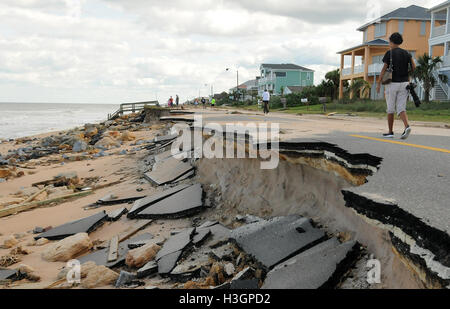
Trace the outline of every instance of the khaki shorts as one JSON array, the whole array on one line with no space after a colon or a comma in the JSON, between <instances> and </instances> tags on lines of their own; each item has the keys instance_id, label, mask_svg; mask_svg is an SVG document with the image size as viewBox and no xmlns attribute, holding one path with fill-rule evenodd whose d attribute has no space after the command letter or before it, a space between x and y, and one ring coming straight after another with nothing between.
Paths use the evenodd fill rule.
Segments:
<instances>
[{"instance_id":1,"label":"khaki shorts","mask_svg":"<svg viewBox=\"0 0 450 309\"><path fill-rule=\"evenodd\" d=\"M386 91L387 113L390 114L394 114L396 111L398 116L401 113L406 111L407 100L409 95L409 91L405 88L410 84L407 82L400 83L392 82L386 86Z\"/></svg>"}]
</instances>

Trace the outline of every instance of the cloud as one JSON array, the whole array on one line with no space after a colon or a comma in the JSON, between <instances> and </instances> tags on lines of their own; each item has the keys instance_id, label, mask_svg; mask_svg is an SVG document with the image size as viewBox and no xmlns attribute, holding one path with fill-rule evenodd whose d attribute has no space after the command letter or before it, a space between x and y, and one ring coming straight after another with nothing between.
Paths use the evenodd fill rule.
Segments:
<instances>
[{"instance_id":1,"label":"cloud","mask_svg":"<svg viewBox=\"0 0 450 309\"><path fill-rule=\"evenodd\" d=\"M336 52L361 42L362 34L356 31L357 27L365 23L366 9L364 2L352 0L287 0L282 2L273 0L125 0L1 0L0 5L0 101L94 102L115 103L150 100L157 96L162 101L178 93L182 100L208 94L212 84L217 92L234 87L238 68L240 82L254 78L259 72L259 65L264 62L292 62L315 70L315 82L319 83L327 71L337 68L339 64L339 57ZM381 1L381 11L386 12L401 6L415 4L412 0L387 1ZM429 7L441 1L426 1L424 5Z\"/></svg>"}]
</instances>

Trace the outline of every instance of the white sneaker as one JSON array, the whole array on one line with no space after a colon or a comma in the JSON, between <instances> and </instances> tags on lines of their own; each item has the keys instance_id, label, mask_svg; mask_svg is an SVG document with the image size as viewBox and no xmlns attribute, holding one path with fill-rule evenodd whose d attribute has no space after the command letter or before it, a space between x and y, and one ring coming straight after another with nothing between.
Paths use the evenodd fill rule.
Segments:
<instances>
[{"instance_id":1,"label":"white sneaker","mask_svg":"<svg viewBox=\"0 0 450 309\"><path fill-rule=\"evenodd\" d=\"M405 130L401 137L401 139L406 140L409 136L410 135L412 130L411 129L409 125Z\"/></svg>"}]
</instances>

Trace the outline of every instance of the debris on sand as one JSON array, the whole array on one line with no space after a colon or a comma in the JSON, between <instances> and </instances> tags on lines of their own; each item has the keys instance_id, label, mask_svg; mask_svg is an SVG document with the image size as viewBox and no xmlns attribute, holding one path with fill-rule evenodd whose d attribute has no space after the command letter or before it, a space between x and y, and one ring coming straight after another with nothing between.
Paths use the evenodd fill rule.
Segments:
<instances>
[{"instance_id":1,"label":"debris on sand","mask_svg":"<svg viewBox=\"0 0 450 309\"><path fill-rule=\"evenodd\" d=\"M91 233L101 225L106 220L107 216L106 212L103 211L95 215L68 223L62 225L54 228L35 237L36 241L41 238L46 238L50 240L59 240L80 233Z\"/></svg>"},{"instance_id":2,"label":"debris on sand","mask_svg":"<svg viewBox=\"0 0 450 309\"><path fill-rule=\"evenodd\" d=\"M87 233L81 233L68 237L58 242L53 244L47 248L42 254L42 258L47 261L54 262L60 261L61 262L66 262L86 252L93 247L93 244Z\"/></svg>"}]
</instances>

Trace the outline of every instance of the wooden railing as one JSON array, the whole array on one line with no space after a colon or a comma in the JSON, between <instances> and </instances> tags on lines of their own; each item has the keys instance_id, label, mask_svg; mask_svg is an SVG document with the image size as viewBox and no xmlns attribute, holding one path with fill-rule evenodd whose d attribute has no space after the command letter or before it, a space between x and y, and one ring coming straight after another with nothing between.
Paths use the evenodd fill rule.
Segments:
<instances>
[{"instance_id":1,"label":"wooden railing","mask_svg":"<svg viewBox=\"0 0 450 309\"><path fill-rule=\"evenodd\" d=\"M122 116L126 113L135 113L141 111L146 107L144 106L152 106L159 105L159 101L149 101L147 102L126 103L120 105L120 108L115 112L111 114L108 114L108 120L112 120L120 116Z\"/></svg>"}]
</instances>

